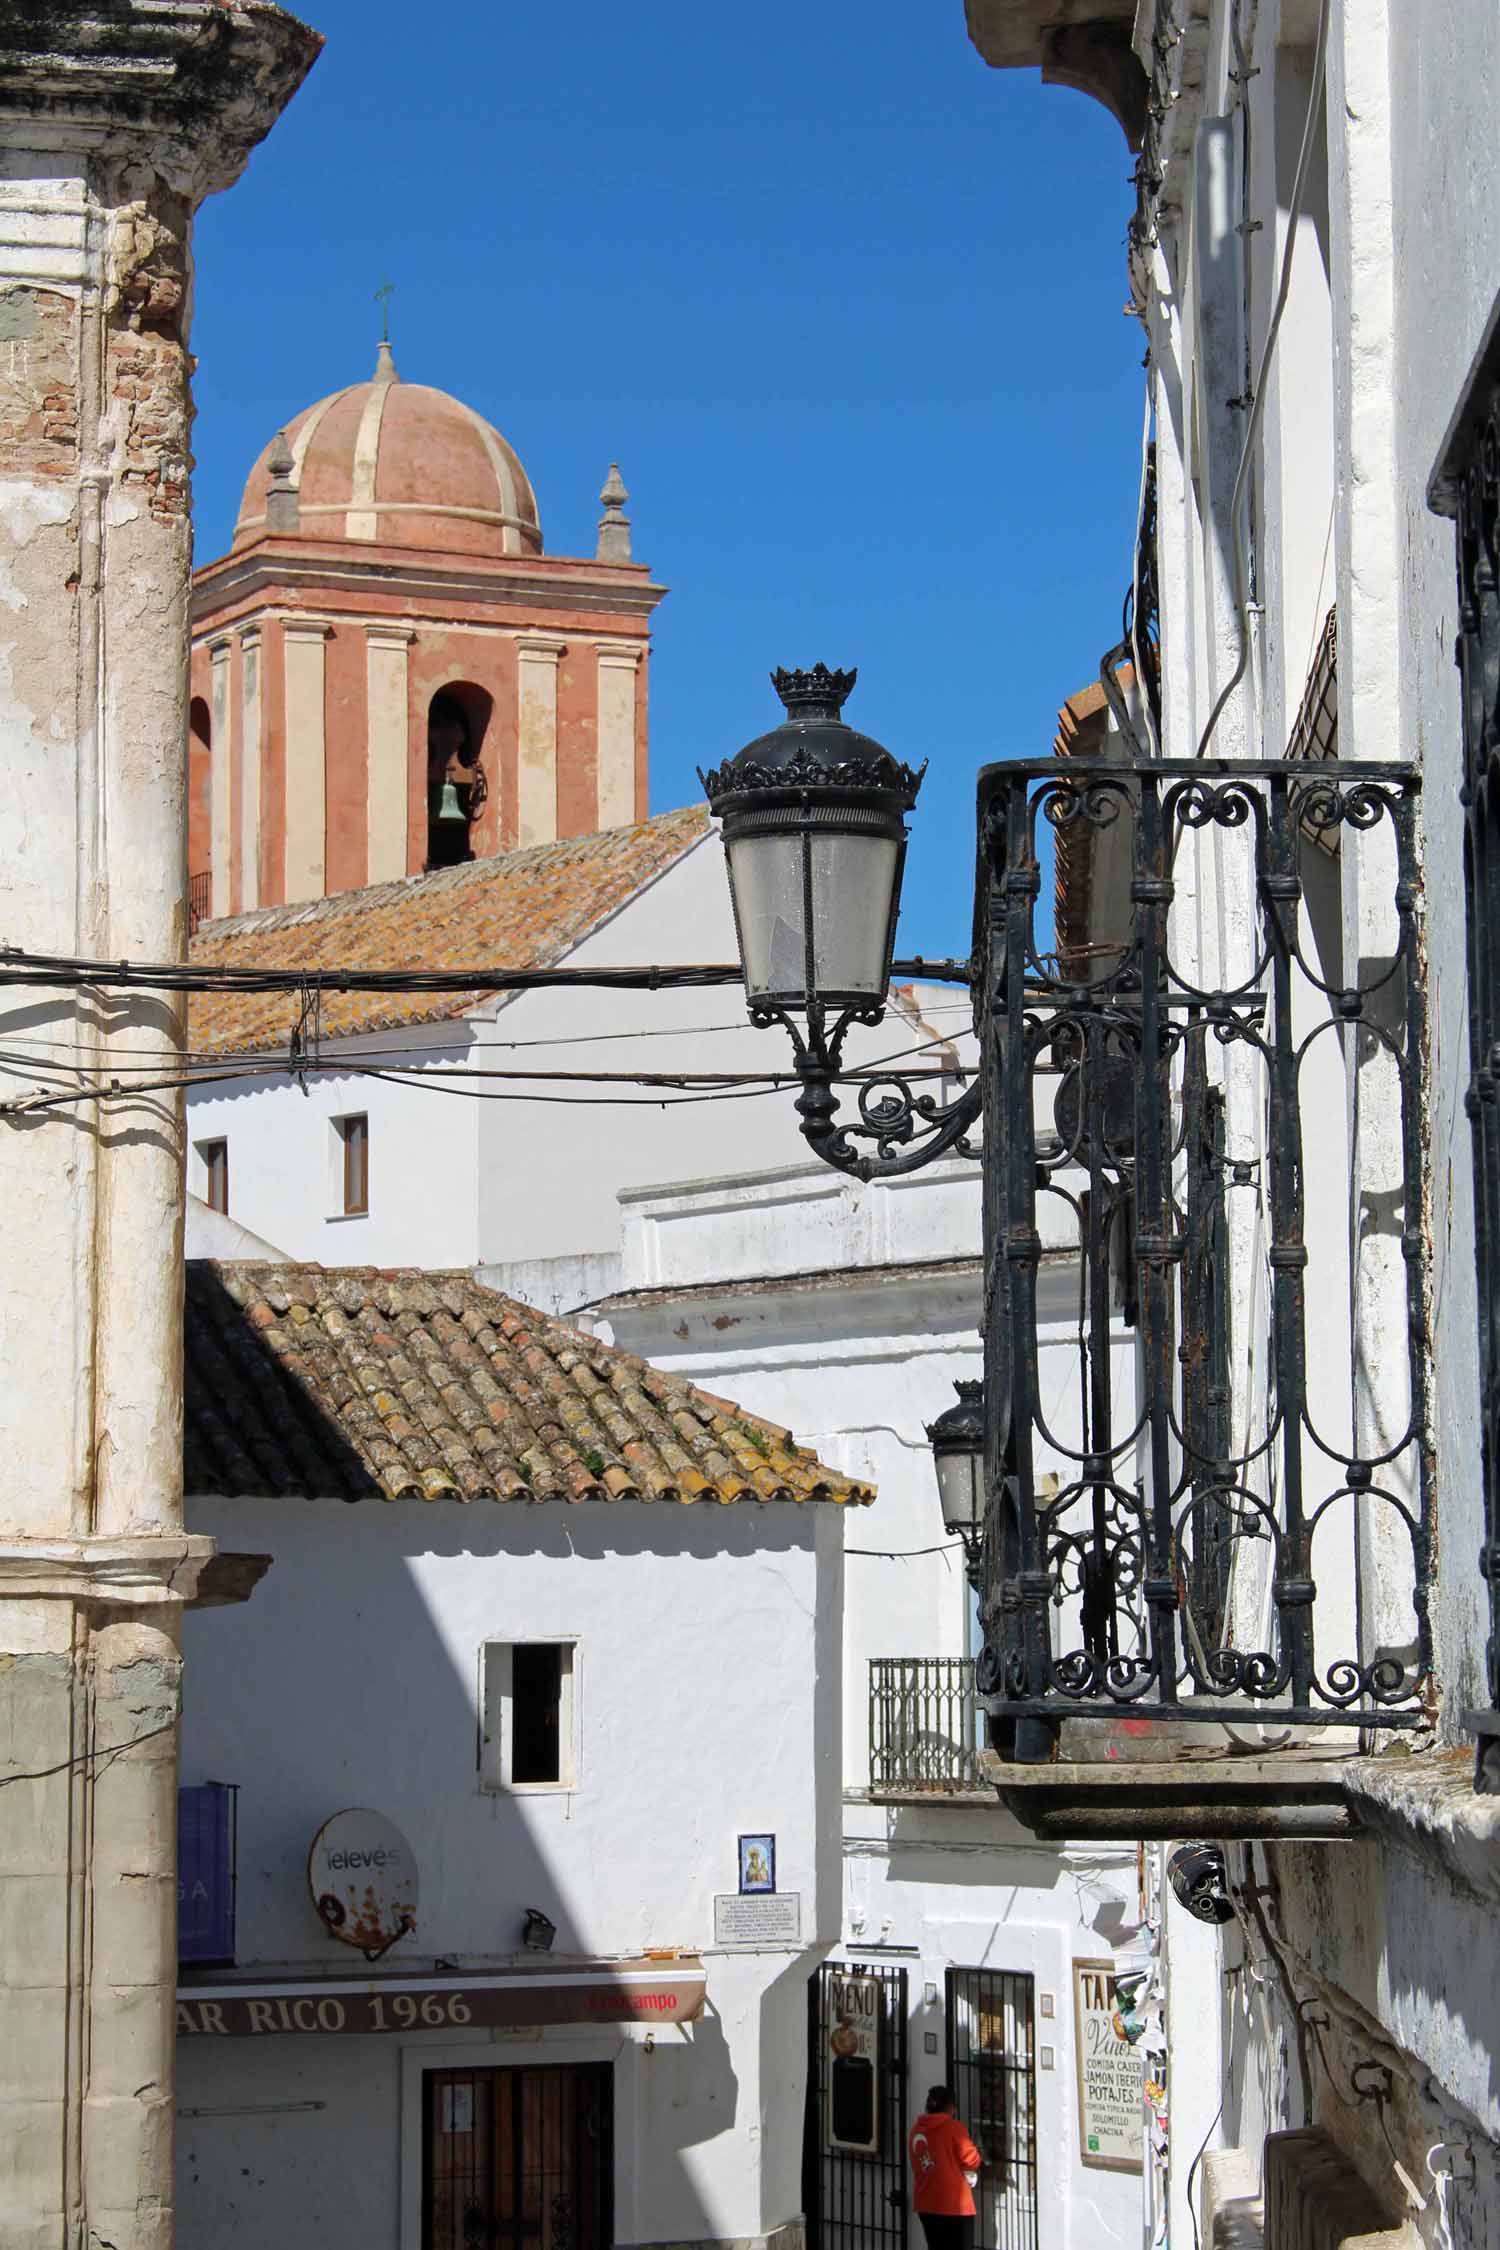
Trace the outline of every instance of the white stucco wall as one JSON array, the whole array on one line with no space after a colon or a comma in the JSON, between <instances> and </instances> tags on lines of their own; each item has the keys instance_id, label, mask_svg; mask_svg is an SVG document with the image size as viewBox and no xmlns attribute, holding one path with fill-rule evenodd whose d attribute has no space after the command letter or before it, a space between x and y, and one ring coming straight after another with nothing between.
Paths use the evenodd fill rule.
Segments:
<instances>
[{"instance_id":1,"label":"white stucco wall","mask_svg":"<svg viewBox=\"0 0 1500 2250\"><path fill-rule=\"evenodd\" d=\"M191 1093L188 1114L188 1188L200 1197L206 1189L202 1144L221 1138L228 1143L229 1217L291 1258L338 1265L464 1267L476 1261L480 1104L453 1095L359 1073L309 1073L304 1087L280 1072L216 1082ZM380 1034L348 1045L346 1051L377 1068L454 1069L474 1062L468 1027L446 1027ZM343 1216L341 1152L332 1120L361 1112L369 1118L369 1212L360 1218Z\"/></svg>"},{"instance_id":2,"label":"white stucco wall","mask_svg":"<svg viewBox=\"0 0 1500 2250\"><path fill-rule=\"evenodd\" d=\"M516 1951L524 1908L538 1906L558 1924L556 1952L607 1956L668 1944L705 1951L709 2010L698 2026L661 2032L549 2030L521 2045L532 2060L616 2059L617 2237L622 2242L744 2236L775 2229L800 2211L801 2074L809 1967L838 1933L839 1526L832 1508L290 1503L197 1501L190 1516L228 1547L272 1552L276 1562L248 1605L190 1620L183 1779L239 1783L238 1963L349 1964L348 1950L324 1933L307 1893L306 1851L320 1823L341 1807L366 1804L394 1818L415 1848L422 1879L418 1934L388 1960L479 1962ZM296 2037L180 2043L182 2104L252 2112L231 2164L219 2116L184 2119L180 2166L182 2243L384 2244L417 2250L411 2187L421 2132L400 2085L423 2067L504 2064L512 2041L444 2032L299 2044ZM580 1769L573 1789L490 1794L478 1787L476 1686L484 1641L576 1637ZM802 1946L734 1955L712 1951L712 1894L736 1889L736 1836L764 1829L777 1835L778 1887L802 1896ZM271 2106L300 2098L328 2106L288 2117Z\"/></svg>"},{"instance_id":3,"label":"white stucco wall","mask_svg":"<svg viewBox=\"0 0 1500 2250\"><path fill-rule=\"evenodd\" d=\"M488 1265L617 1256L619 1190L713 1171L757 1170L806 1155L793 1105L795 1086L704 1099L626 1088L450 1080L444 1092L333 1072L309 1076L307 1094L283 1076L203 1087L189 1097L189 1143L228 1138L231 1215L293 1255L330 1264ZM375 1061L427 1060L433 1067L623 1072L790 1072L790 1044L784 1033L751 1028L739 986L648 992L555 989L520 995L479 1011L463 1024L372 1036L342 1050ZM710 834L567 957L568 967L733 962L736 950L722 848ZM956 1038L968 1023L968 995L960 988L925 992L931 1028L893 1009L881 1027L855 1029L846 1050L851 1064L902 1052L938 1032ZM334 1217L331 1117L360 1109L370 1115L370 1216L360 1221ZM189 1187L201 1193L201 1163L189 1161Z\"/></svg>"},{"instance_id":4,"label":"white stucco wall","mask_svg":"<svg viewBox=\"0 0 1500 2250\"><path fill-rule=\"evenodd\" d=\"M1322 609L1337 590L1340 760L1410 760L1420 767L1429 1058L1424 1110L1430 1205L1419 1217L1431 1257L1430 1401L1437 1572L1433 1610L1439 1742L1463 1744L1465 1710L1481 1698L1487 1598L1475 1562L1484 1531L1478 1442L1473 1227L1468 1130L1459 709L1452 526L1428 510L1427 480L1500 291L1500 214L1490 193L1500 22L1483 0L1433 10L1332 0L1325 147L1315 163L1252 483L1258 574L1246 749L1279 758L1300 698ZM1478 2151L1497 2128L1494 2012L1472 1969L1494 1843L1484 1805L1466 1797L1466 1752L1425 1772L1381 1829L1351 1849L1273 1847L1234 1866L1263 1889L1282 1964L1229 1932L1217 1956L1229 1979L1214 2000L1202 1935L1168 1915L1175 2053L1173 2239L1187 2226L1188 2167L1203 2134L1258 2149L1266 2124L1301 2123L1308 2110L1355 2151L1368 2179L1426 2243L1489 2244L1500 2229L1500 2200L1488 2154L1468 2186L1437 2190L1425 2158L1446 2140ZM1310 1345L1318 1414L1348 1428L1348 1290L1356 1302L1355 1414L1366 1432L1400 1416L1406 1387L1404 1322L1386 1274L1395 1261L1391 1193L1395 1113L1377 1086L1364 1047L1356 1114L1329 1055L1312 1092L1315 1116L1357 1126L1355 1197L1350 1200L1345 1132L1313 1130L1305 1139ZM1182 53L1194 59L1163 129L1170 144L1190 143L1199 116L1247 113L1252 160L1252 333L1258 353L1279 276L1290 177L1305 110L1315 6L1277 0L1240 13L1253 42L1250 77L1233 81L1229 0L1193 0ZM1234 643L1205 646L1196 498L1216 486L1214 464L1194 456L1178 404L1204 362L1196 305L1177 287L1195 222L1190 207L1164 210L1151 321L1161 402L1161 570L1170 756L1191 756ZM1337 920L1324 913L1316 940L1349 983L1378 976L1386 947L1345 852ZM1365 1541L1359 1598L1368 1629L1401 1619L1406 1599L1392 1548ZM1344 2106L1351 2064L1374 2052L1394 2069L1389 2110ZM1284 1980L1328 2011L1332 2077L1284 2012ZM1321 1557L1318 1598L1354 1601L1354 1573ZM1394 2146L1425 2201L1418 2210L1391 2165ZM1149 55L1150 8L1137 29Z\"/></svg>"},{"instance_id":5,"label":"white stucco wall","mask_svg":"<svg viewBox=\"0 0 1500 2250\"><path fill-rule=\"evenodd\" d=\"M944 2069L944 1984L949 1965L1029 1974L1054 2011L1036 2022L1039 2240L1125 2248L1139 2236L1140 2181L1082 2165L1077 2121L1070 1961L1104 1958L1135 1929L1137 1886L1133 1848L1058 1849L1038 1844L991 1800L946 1807L872 1802L869 1789L869 1688L871 1659L968 1654L970 1600L959 1552L944 1540L926 1424L953 1401L955 1379L980 1377L979 1166L957 1159L895 1182L863 1187L816 1164L622 1194L625 1294L599 1308L594 1323L614 1340L792 1427L824 1457L877 1482L878 1506L845 1522L843 1958L905 1965L910 1981L910 2115ZM1043 1380L1055 1428L1068 1429L1065 1399L1077 1371L1076 1335L1060 1316L1076 1295L1076 1262L1044 1267L1043 1295L1056 1317L1043 1334Z\"/></svg>"}]
</instances>

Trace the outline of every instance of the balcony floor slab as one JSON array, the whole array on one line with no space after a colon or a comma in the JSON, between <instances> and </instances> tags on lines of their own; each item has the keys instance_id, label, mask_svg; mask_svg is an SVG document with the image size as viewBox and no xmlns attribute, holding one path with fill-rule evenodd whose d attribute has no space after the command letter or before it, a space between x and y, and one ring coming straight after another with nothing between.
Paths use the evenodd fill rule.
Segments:
<instances>
[{"instance_id":1,"label":"balcony floor slab","mask_svg":"<svg viewBox=\"0 0 1500 2250\"><path fill-rule=\"evenodd\" d=\"M1197 1837L1212 1840L1346 1841L1366 1833L1347 1791L1351 1771L1362 1762L1356 1755L1336 1756L1291 1750L1264 1755L1211 1755L1150 1762L1015 1764L981 1752L980 1769L1009 1812L1043 1840L1153 1841Z\"/></svg>"}]
</instances>

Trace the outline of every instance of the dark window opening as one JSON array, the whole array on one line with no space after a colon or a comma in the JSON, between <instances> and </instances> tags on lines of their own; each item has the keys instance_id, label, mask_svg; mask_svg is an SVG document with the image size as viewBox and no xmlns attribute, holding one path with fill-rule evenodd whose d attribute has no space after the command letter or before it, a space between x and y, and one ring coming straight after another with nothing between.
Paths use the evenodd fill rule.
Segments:
<instances>
[{"instance_id":1,"label":"dark window opening","mask_svg":"<svg viewBox=\"0 0 1500 2250\"><path fill-rule=\"evenodd\" d=\"M564 1659L572 1653L559 1644L517 1644L513 1651L512 1698L512 1780L517 1783L558 1782L561 1778Z\"/></svg>"},{"instance_id":2,"label":"dark window opening","mask_svg":"<svg viewBox=\"0 0 1500 2250\"><path fill-rule=\"evenodd\" d=\"M203 1199L212 1210L228 1215L229 1204L227 1140L220 1139L199 1144L199 1151L204 1173Z\"/></svg>"},{"instance_id":3,"label":"dark window opening","mask_svg":"<svg viewBox=\"0 0 1500 2250\"><path fill-rule=\"evenodd\" d=\"M483 690L458 683L433 695L428 712L426 786L428 839L426 865L428 871L460 864L473 858L472 828L488 795L488 782L480 754L493 702Z\"/></svg>"},{"instance_id":4,"label":"dark window opening","mask_svg":"<svg viewBox=\"0 0 1500 2250\"><path fill-rule=\"evenodd\" d=\"M369 1123L367 1114L357 1114L334 1120L341 1146L342 1168L342 1209L345 1216L366 1215L369 1209Z\"/></svg>"}]
</instances>

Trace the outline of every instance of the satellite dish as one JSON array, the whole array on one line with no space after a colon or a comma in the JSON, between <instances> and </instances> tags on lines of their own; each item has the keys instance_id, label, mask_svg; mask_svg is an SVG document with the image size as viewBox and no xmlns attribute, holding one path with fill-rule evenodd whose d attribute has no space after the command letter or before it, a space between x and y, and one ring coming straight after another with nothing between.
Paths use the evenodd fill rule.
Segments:
<instances>
[{"instance_id":1,"label":"satellite dish","mask_svg":"<svg viewBox=\"0 0 1500 2250\"><path fill-rule=\"evenodd\" d=\"M346 1809L331 1817L319 1830L310 1849L308 1875L310 1891L318 1914L330 1934L375 1959L416 1928L418 1877L416 1858L403 1833L382 1814L368 1809Z\"/></svg>"}]
</instances>

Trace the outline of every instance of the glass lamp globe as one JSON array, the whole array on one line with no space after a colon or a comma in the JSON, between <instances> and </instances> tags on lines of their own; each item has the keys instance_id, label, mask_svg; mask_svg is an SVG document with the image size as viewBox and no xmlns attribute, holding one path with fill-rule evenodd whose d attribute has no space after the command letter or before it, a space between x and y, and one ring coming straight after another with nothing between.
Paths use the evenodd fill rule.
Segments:
<instances>
[{"instance_id":1,"label":"glass lamp globe","mask_svg":"<svg viewBox=\"0 0 1500 2250\"><path fill-rule=\"evenodd\" d=\"M955 1386L959 1398L926 1429L932 1446L944 1526L951 1533L972 1544L981 1535L984 1517L984 1416L982 1383L959 1381Z\"/></svg>"},{"instance_id":2,"label":"glass lamp globe","mask_svg":"<svg viewBox=\"0 0 1500 2250\"><path fill-rule=\"evenodd\" d=\"M751 1008L880 1010L888 987L907 831L903 816L912 806L923 774L899 763L878 743L848 727L840 713L858 675L817 665L810 671L777 670L771 678L786 711L785 722L700 779L723 832L747 999Z\"/></svg>"}]
</instances>

